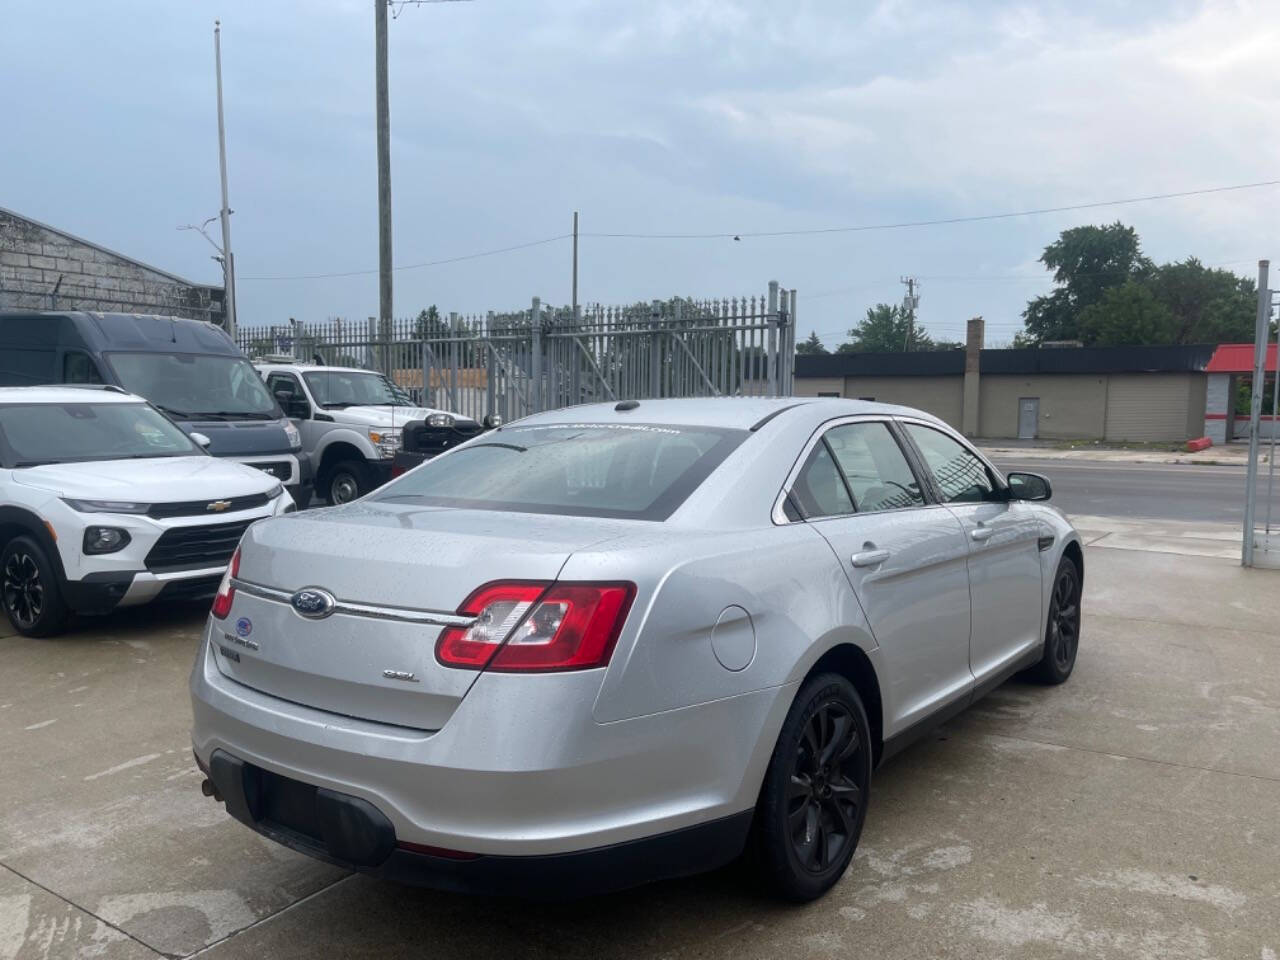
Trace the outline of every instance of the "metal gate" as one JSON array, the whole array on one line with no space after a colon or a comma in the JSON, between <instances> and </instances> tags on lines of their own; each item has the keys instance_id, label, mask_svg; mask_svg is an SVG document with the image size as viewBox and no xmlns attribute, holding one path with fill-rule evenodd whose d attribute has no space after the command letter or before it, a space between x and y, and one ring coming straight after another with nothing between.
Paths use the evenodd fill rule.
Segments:
<instances>
[{"instance_id":1,"label":"metal gate","mask_svg":"<svg viewBox=\"0 0 1280 960\"><path fill-rule=\"evenodd\" d=\"M596 401L697 396L789 396L792 388L796 293L770 281L766 296L706 300L679 298L629 306L593 306L580 310L548 309L535 297L529 310L473 316L445 315L425 311L415 318L354 323L343 321L238 329L239 345L252 357L286 355L297 360L381 371L417 402L481 420L488 413L510 420L540 411Z\"/></svg>"}]
</instances>

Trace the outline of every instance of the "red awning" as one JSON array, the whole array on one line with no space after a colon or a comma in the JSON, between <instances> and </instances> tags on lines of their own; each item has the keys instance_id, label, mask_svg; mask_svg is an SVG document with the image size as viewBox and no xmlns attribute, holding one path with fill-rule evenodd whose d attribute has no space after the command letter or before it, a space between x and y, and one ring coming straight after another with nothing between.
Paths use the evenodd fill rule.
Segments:
<instances>
[{"instance_id":1,"label":"red awning","mask_svg":"<svg viewBox=\"0 0 1280 960\"><path fill-rule=\"evenodd\" d=\"M1254 344L1222 344L1217 347L1206 368L1206 373L1252 373L1254 365ZM1270 373L1277 371L1277 348L1275 344L1269 344L1267 350L1267 354L1265 370Z\"/></svg>"}]
</instances>

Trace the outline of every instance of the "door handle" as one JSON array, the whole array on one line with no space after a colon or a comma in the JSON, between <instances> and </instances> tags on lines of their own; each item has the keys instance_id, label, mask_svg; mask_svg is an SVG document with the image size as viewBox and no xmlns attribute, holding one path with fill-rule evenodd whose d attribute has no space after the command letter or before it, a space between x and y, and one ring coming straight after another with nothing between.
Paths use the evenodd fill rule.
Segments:
<instances>
[{"instance_id":1,"label":"door handle","mask_svg":"<svg viewBox=\"0 0 1280 960\"><path fill-rule=\"evenodd\" d=\"M873 549L854 553L851 557L851 562L854 567L869 567L879 565L889 558L890 552L884 549Z\"/></svg>"},{"instance_id":2,"label":"door handle","mask_svg":"<svg viewBox=\"0 0 1280 960\"><path fill-rule=\"evenodd\" d=\"M988 540L994 534L994 529L990 527L980 525L974 528L970 533L971 539L979 542Z\"/></svg>"}]
</instances>

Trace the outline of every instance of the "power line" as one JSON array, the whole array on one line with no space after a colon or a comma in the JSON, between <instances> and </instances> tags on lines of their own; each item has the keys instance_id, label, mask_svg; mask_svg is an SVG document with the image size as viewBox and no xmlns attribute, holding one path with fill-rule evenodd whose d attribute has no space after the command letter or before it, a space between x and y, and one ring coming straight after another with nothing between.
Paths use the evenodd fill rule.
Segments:
<instances>
[{"instance_id":1,"label":"power line","mask_svg":"<svg viewBox=\"0 0 1280 960\"><path fill-rule=\"evenodd\" d=\"M774 231L702 233L648 233L602 232L581 234L588 237L624 239L739 239L746 237L766 238L862 232L1000 220L1020 217L1181 198L1280 185L1280 179L1118 199L1001 213L889 223L856 225L852 226Z\"/></svg>"},{"instance_id":2,"label":"power line","mask_svg":"<svg viewBox=\"0 0 1280 960\"><path fill-rule=\"evenodd\" d=\"M1274 186L1280 185L1280 179L1151 195L1145 196L1002 213L892 223L778 231L655 234L651 233L601 232L582 232L578 236L605 239L706 239L791 237L874 231L991 221L1043 214L1181 198ZM571 233L482 252L420 263L392 267L396 271L429 267L502 254L571 238ZM378 274L378 269L369 269L305 275L259 276L238 278L244 281L279 281L325 279ZM1006 275L987 278L976 276L975 280L998 279L1027 282L1038 278L1021 275ZM837 295L868 286L808 295L807 299ZM966 279L962 277L939 275L921 279L940 280ZM458 0L423 0L423 2L458 2ZM1238 264L1246 260L1235 260L1220 265Z\"/></svg>"},{"instance_id":3,"label":"power line","mask_svg":"<svg viewBox=\"0 0 1280 960\"><path fill-rule=\"evenodd\" d=\"M401 271L443 265L493 256L543 245L571 238L571 234L562 234L556 236L500 248L474 253L430 261L396 266L392 270ZM241 277L241 281L284 281L340 278L375 274L379 273L379 268L361 270L305 275L288 275Z\"/></svg>"}]
</instances>

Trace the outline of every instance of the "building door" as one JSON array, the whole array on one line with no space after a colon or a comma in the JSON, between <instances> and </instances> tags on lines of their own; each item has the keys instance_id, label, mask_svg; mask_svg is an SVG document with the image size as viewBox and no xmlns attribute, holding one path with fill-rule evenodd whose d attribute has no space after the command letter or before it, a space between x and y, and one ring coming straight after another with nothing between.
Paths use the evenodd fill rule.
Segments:
<instances>
[{"instance_id":1,"label":"building door","mask_svg":"<svg viewBox=\"0 0 1280 960\"><path fill-rule=\"evenodd\" d=\"M1017 435L1018 439L1035 439L1038 434L1038 410L1039 398L1024 398L1019 399L1018 414L1018 430Z\"/></svg>"}]
</instances>

